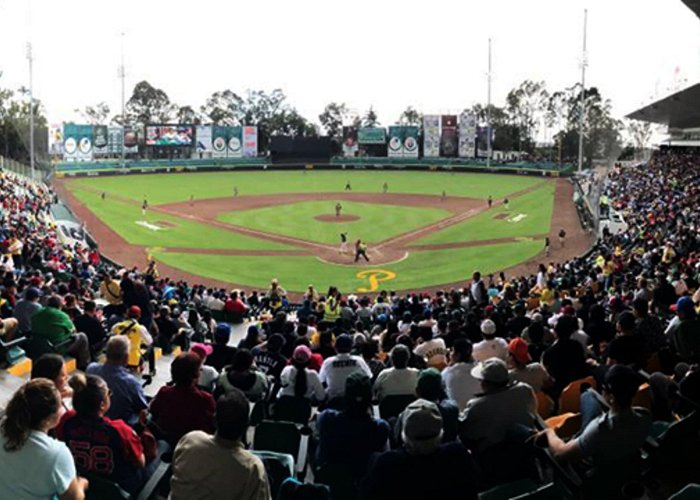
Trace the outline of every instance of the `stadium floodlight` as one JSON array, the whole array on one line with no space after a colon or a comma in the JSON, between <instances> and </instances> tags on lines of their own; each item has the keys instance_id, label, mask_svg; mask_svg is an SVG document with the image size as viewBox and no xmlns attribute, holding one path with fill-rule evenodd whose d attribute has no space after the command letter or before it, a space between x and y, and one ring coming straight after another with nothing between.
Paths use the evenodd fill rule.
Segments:
<instances>
[{"instance_id":1,"label":"stadium floodlight","mask_svg":"<svg viewBox=\"0 0 700 500\"><path fill-rule=\"evenodd\" d=\"M120 65L118 69L118 76L121 80L121 115L122 137L120 149L121 155L121 167L125 168L125 138L126 126L125 103L125 80L124 49L124 32L120 33L121 39L121 48Z\"/></svg>"},{"instance_id":2,"label":"stadium floodlight","mask_svg":"<svg viewBox=\"0 0 700 500\"><path fill-rule=\"evenodd\" d=\"M29 145L31 177L34 181L35 163L34 126L34 111L33 88L33 51L31 42L27 42L26 47L26 55L29 66Z\"/></svg>"},{"instance_id":3,"label":"stadium floodlight","mask_svg":"<svg viewBox=\"0 0 700 500\"><path fill-rule=\"evenodd\" d=\"M585 105L585 78L586 68L588 64L586 47L587 43L587 9L584 9L583 41L581 68L582 73L581 78L581 91L579 117L579 134L578 157L578 172L581 173L583 166L583 152Z\"/></svg>"},{"instance_id":4,"label":"stadium floodlight","mask_svg":"<svg viewBox=\"0 0 700 500\"><path fill-rule=\"evenodd\" d=\"M488 61L487 84L487 169L491 167L492 149L491 119L491 95L492 73L492 41L490 37L488 40Z\"/></svg>"}]
</instances>

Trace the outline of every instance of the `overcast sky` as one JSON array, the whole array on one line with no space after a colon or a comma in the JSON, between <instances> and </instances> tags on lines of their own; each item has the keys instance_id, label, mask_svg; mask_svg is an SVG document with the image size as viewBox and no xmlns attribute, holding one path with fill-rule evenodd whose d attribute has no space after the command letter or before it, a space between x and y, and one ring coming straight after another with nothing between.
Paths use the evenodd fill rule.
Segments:
<instances>
[{"instance_id":1,"label":"overcast sky","mask_svg":"<svg viewBox=\"0 0 700 500\"><path fill-rule=\"evenodd\" d=\"M116 113L120 106L120 84L117 77L121 32L125 33L127 99L134 84L144 79L167 92L173 102L199 107L212 92L228 88L241 93L248 89L283 89L300 113L315 121L327 102L340 101L362 114L372 104L383 124L393 123L408 104L426 113L456 113L475 102L486 102L487 39L493 38L493 103L502 104L507 91L525 79L543 79L551 90L570 86L579 80L583 8L589 8L589 67L586 81L612 100L617 116L631 112L654 97L666 95L680 80L686 86L700 81L700 20L679 0L501 0L479 1L455 0L355 0L351 2L328 0L178 1L151 0L107 2L95 0L0 0L0 87L16 88L29 82L25 46L30 38L34 48L34 93L44 103L50 122L78 119L73 110L105 100Z\"/></svg>"}]
</instances>

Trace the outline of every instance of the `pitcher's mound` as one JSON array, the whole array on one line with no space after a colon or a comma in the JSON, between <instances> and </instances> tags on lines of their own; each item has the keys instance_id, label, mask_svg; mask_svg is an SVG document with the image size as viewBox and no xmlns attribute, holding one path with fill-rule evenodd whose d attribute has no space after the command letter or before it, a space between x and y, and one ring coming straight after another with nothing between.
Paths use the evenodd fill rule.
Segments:
<instances>
[{"instance_id":1,"label":"pitcher's mound","mask_svg":"<svg viewBox=\"0 0 700 500\"><path fill-rule=\"evenodd\" d=\"M332 223L334 222L338 223L355 221L360 219L360 217L355 215L347 214L337 216L330 214L322 214L314 217L314 219L323 222L328 222Z\"/></svg>"}]
</instances>

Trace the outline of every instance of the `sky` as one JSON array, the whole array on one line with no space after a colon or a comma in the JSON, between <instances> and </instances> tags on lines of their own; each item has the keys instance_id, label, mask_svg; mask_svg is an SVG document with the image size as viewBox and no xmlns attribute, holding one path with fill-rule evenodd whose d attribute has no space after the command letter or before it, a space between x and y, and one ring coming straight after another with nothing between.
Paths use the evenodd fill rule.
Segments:
<instances>
[{"instance_id":1,"label":"sky","mask_svg":"<svg viewBox=\"0 0 700 500\"><path fill-rule=\"evenodd\" d=\"M31 40L34 57L34 95L43 101L50 123L80 119L74 110L105 101L116 114L120 108L121 85L118 76L122 36L125 57L127 100L135 84L143 79L164 90L175 104L199 107L211 93L228 88L242 94L247 89L282 89L300 113L314 122L328 102L345 102L351 110L362 115L372 105L383 125L394 123L409 104L425 114L455 113L477 102L487 102L487 39L493 39L493 103L502 105L508 91L525 79L544 80L550 90L564 89L579 81L584 8L589 9L587 85L596 86L612 101L615 115L620 117L678 88L700 82L700 20L679 0L420 0L355 0L349 3L330 0L179 1L150 0L109 2L94 0L0 0L0 87L16 88L28 85L27 42Z\"/></svg>"}]
</instances>

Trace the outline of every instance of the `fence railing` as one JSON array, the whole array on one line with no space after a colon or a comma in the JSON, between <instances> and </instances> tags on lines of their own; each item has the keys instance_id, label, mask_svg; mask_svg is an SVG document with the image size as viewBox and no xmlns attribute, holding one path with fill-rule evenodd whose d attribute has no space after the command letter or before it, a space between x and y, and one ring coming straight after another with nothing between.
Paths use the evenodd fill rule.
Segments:
<instances>
[{"instance_id":1,"label":"fence railing","mask_svg":"<svg viewBox=\"0 0 700 500\"><path fill-rule=\"evenodd\" d=\"M12 159L4 157L0 155L0 169L7 171L12 172L18 175L37 182L43 183L47 181L47 171L42 169L36 168L32 170L30 166Z\"/></svg>"}]
</instances>

